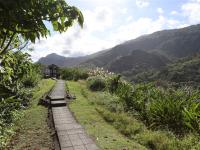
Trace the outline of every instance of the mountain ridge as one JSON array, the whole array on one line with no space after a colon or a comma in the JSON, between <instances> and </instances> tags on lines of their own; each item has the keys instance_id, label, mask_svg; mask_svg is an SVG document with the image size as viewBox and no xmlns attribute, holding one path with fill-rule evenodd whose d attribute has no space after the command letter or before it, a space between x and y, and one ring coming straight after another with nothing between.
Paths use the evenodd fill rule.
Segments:
<instances>
[{"instance_id":1,"label":"mountain ridge","mask_svg":"<svg viewBox=\"0 0 200 150\"><path fill-rule=\"evenodd\" d=\"M44 57L38 61L41 63L49 62L45 64L47 64L51 62L63 67L72 67L76 66L91 67L102 67L111 71L127 74L135 73L133 70L138 67L143 69L148 68L157 69L166 66L170 61L189 56L193 55L200 52L200 24L194 25L178 29L173 29L154 32L154 33L141 36L135 39L127 41L121 44L115 46L111 48L94 54L81 57L74 58L70 57L66 58L60 57L59 63L54 60L56 57L53 59L48 56L46 61ZM156 66L159 64L159 67ZM125 66L129 65L129 67Z\"/></svg>"}]
</instances>

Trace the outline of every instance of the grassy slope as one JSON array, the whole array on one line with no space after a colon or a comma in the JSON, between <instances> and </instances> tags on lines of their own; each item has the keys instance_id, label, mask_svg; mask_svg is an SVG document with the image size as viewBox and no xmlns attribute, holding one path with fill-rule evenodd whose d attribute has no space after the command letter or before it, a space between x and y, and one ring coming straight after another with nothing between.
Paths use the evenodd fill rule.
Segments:
<instances>
[{"instance_id":1,"label":"grassy slope","mask_svg":"<svg viewBox=\"0 0 200 150\"><path fill-rule=\"evenodd\" d=\"M106 122L96 110L94 106L87 99L82 92L82 89L85 88L84 83L78 82L68 82L68 86L71 93L75 94L77 98L75 101L70 104L70 108L72 112L74 112L75 115L78 121L85 127L88 134L95 138L95 139L97 143L102 149L109 150L125 150L129 149L130 150L134 149L141 150L146 149L146 148L135 142L130 140L117 131L114 127ZM89 96L94 96L92 92L88 92Z\"/></svg>"},{"instance_id":2,"label":"grassy slope","mask_svg":"<svg viewBox=\"0 0 200 150\"><path fill-rule=\"evenodd\" d=\"M51 149L53 141L52 141L49 128L47 122L48 108L38 105L38 100L48 91L52 88L55 82L56 81L50 80L42 80L39 85L39 86L35 88L33 93L33 97L31 101L31 105L28 109L24 111L24 116L19 120L18 120L15 128L17 129L17 133L14 138L11 144L15 145L11 148L17 150L28 149L36 149L45 150Z\"/></svg>"},{"instance_id":3,"label":"grassy slope","mask_svg":"<svg viewBox=\"0 0 200 150\"><path fill-rule=\"evenodd\" d=\"M150 130L143 125L140 121L124 113L119 114L110 112L100 103L104 103L107 105L106 101L109 101L115 97L113 97L108 95L104 92L92 92L86 88L86 81L80 81L78 82L68 82L68 86L71 93L76 95L77 99L72 103L70 104L70 108L75 115L77 119L86 129L88 133L92 136L96 138L97 143L102 149L117 150L127 150L127 149L131 150L135 149L139 150L143 149L166 150L187 150L191 149L196 150L200 150L200 142L198 137L191 133L184 137L180 138L175 137L171 132L163 131L162 130L154 131ZM126 135L129 139L122 135L122 134ZM114 119L114 122L110 121ZM128 136L127 133L131 135Z\"/></svg>"}]
</instances>

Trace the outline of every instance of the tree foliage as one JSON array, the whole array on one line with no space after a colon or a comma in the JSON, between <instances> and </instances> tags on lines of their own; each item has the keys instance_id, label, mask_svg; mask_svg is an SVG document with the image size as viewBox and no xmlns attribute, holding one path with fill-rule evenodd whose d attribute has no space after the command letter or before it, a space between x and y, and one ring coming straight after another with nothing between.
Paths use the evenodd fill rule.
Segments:
<instances>
[{"instance_id":1,"label":"tree foliage","mask_svg":"<svg viewBox=\"0 0 200 150\"><path fill-rule=\"evenodd\" d=\"M87 70L79 68L62 68L60 71L62 79L67 80L75 80L75 81L83 79L87 79L89 75L88 74Z\"/></svg>"},{"instance_id":2,"label":"tree foliage","mask_svg":"<svg viewBox=\"0 0 200 150\"><path fill-rule=\"evenodd\" d=\"M2 61L0 58L1 63L0 70L0 91L1 91L0 95L0 99L5 98L11 96L17 95L21 88L25 87L24 86L23 84L25 79L33 75L31 74L37 70L38 70L36 66L37 65L32 64L29 54L20 52L21 51L15 52L11 51L4 55Z\"/></svg>"},{"instance_id":3,"label":"tree foliage","mask_svg":"<svg viewBox=\"0 0 200 150\"><path fill-rule=\"evenodd\" d=\"M0 0L0 149L5 145L5 141L7 141L5 135L10 135L7 127L10 127L14 121L18 110L24 108L28 106L31 95L31 87L34 87L41 78L41 66L32 63L31 59L29 54L19 51L26 47L29 41L34 42L42 37L45 37L50 34L50 32L45 24L46 21L51 23L54 30L60 32L65 32L76 20L82 27L84 21L82 13L74 6L70 6L63 0Z\"/></svg>"},{"instance_id":4,"label":"tree foliage","mask_svg":"<svg viewBox=\"0 0 200 150\"><path fill-rule=\"evenodd\" d=\"M0 54L6 53L7 50L14 48L19 47L19 42L23 39L26 41L30 40L31 42L35 42L36 39L40 39L41 37L45 37L50 33L45 24L45 20L51 23L55 31L59 31L60 33L65 31L77 20L80 25L83 26L83 20L84 22L83 16L79 9L73 6L69 6L64 0L5 0L0 0Z\"/></svg>"}]
</instances>

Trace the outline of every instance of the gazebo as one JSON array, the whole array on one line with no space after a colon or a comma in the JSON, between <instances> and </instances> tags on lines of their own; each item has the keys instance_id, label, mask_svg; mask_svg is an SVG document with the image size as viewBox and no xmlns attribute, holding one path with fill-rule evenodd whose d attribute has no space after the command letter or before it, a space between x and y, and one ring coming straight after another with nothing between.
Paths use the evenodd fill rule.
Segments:
<instances>
[{"instance_id":1,"label":"gazebo","mask_svg":"<svg viewBox=\"0 0 200 150\"><path fill-rule=\"evenodd\" d=\"M45 76L46 78L50 77L59 78L60 74L59 71L59 67L57 65L53 64L49 65L47 68L46 66L45 72Z\"/></svg>"}]
</instances>

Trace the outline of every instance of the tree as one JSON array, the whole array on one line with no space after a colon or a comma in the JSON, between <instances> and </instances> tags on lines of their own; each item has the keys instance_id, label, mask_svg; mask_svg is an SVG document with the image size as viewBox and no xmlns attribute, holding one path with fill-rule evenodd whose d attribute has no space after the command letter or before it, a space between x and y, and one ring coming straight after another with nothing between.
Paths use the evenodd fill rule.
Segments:
<instances>
[{"instance_id":1,"label":"tree","mask_svg":"<svg viewBox=\"0 0 200 150\"><path fill-rule=\"evenodd\" d=\"M45 25L43 21L47 21L51 23L55 31L59 31L60 33L65 31L77 20L80 26L83 26L84 19L82 14L79 9L73 6L69 6L64 0L0 0L0 55L4 54L11 49L19 47L21 43L29 41L29 40L34 43L36 39L40 39L41 37L45 37L50 34L50 32Z\"/></svg>"}]
</instances>

